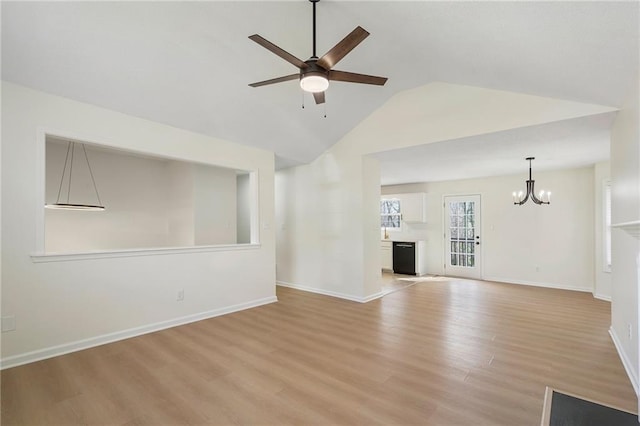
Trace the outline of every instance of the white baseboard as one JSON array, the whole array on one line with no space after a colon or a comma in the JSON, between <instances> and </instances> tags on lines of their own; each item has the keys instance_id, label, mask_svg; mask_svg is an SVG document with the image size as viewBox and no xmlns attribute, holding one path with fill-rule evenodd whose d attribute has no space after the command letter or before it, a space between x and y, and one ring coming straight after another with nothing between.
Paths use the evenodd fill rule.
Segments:
<instances>
[{"instance_id":1,"label":"white baseboard","mask_svg":"<svg viewBox=\"0 0 640 426\"><path fill-rule=\"evenodd\" d=\"M623 350L621 342L614 329L611 326L609 329L609 333L620 358L637 396L640 396L640 387L638 382L638 378L635 376L632 362L629 359Z\"/></svg>"},{"instance_id":2,"label":"white baseboard","mask_svg":"<svg viewBox=\"0 0 640 426\"><path fill-rule=\"evenodd\" d=\"M583 292L592 292L592 288L588 288L568 286L559 284L539 282L509 279L496 277L483 277L482 280L486 281L490 281L503 283L523 285L533 286L547 288L576 291Z\"/></svg>"},{"instance_id":3,"label":"white baseboard","mask_svg":"<svg viewBox=\"0 0 640 426\"><path fill-rule=\"evenodd\" d=\"M277 302L277 296L272 296L264 298L186 316L133 328L89 338L51 347L3 358L0 361L0 369L5 369L66 354L117 341L165 329L227 314L275 302Z\"/></svg>"},{"instance_id":4,"label":"white baseboard","mask_svg":"<svg viewBox=\"0 0 640 426\"><path fill-rule=\"evenodd\" d=\"M356 302L362 303L366 303L381 297L384 295L382 292L375 293L371 295L363 297L350 295L342 293L300 285L295 284L281 281L277 281L276 284L279 286L286 287L308 292L339 298Z\"/></svg>"},{"instance_id":5,"label":"white baseboard","mask_svg":"<svg viewBox=\"0 0 640 426\"><path fill-rule=\"evenodd\" d=\"M605 295L594 293L593 296L594 298L605 301L610 302L612 301L611 296L607 295Z\"/></svg>"}]
</instances>

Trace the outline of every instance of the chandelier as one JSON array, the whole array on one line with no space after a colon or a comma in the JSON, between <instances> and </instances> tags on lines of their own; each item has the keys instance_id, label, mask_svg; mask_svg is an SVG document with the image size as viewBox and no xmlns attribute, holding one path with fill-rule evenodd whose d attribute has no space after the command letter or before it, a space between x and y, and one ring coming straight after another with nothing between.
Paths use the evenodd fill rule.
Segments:
<instances>
[{"instance_id":1,"label":"chandelier","mask_svg":"<svg viewBox=\"0 0 640 426\"><path fill-rule=\"evenodd\" d=\"M512 193L514 205L524 205L529 198L536 204L550 204L550 200L551 192L542 190L539 194L539 198L536 196L534 186L535 182L532 178L531 165L531 161L535 159L535 157L528 157L525 159L529 161L529 178L526 182L526 193L522 191Z\"/></svg>"},{"instance_id":2,"label":"chandelier","mask_svg":"<svg viewBox=\"0 0 640 426\"><path fill-rule=\"evenodd\" d=\"M104 211L105 209L101 202L84 144L80 143L86 164L98 204L84 203L79 203L71 202L72 175L74 164L74 156L76 148L76 142L69 141L67 147L67 151L62 171L62 175L57 196L56 202L52 204L45 204L45 208L51 209L66 210L93 211ZM61 196L63 192L63 182L68 174L66 193L66 200L61 201ZM76 167L80 166L76 163Z\"/></svg>"}]
</instances>

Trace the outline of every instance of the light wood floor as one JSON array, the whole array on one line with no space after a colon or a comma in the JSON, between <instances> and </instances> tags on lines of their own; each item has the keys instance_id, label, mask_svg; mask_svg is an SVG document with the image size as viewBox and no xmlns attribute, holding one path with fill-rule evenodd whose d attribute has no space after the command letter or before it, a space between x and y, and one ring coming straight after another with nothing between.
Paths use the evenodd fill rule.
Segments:
<instances>
[{"instance_id":1,"label":"light wood floor","mask_svg":"<svg viewBox=\"0 0 640 426\"><path fill-rule=\"evenodd\" d=\"M123 425L199 424L250 424L273 425L334 424L357 425L393 424L422 425L539 425L546 385L636 412L636 398L607 332L610 315L609 303L595 300L589 294L512 285L460 280L417 283L366 305L279 287L277 303L2 371L2 425L106 424Z\"/></svg>"}]
</instances>

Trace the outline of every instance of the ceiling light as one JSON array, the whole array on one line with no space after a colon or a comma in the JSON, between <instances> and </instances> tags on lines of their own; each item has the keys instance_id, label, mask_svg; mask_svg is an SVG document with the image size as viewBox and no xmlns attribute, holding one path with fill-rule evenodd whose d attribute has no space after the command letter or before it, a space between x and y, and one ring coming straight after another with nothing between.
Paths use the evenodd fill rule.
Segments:
<instances>
[{"instance_id":1,"label":"ceiling light","mask_svg":"<svg viewBox=\"0 0 640 426\"><path fill-rule=\"evenodd\" d=\"M535 159L535 157L528 157L525 159L529 161L529 178L526 182L527 189L526 194L522 191L512 193L513 199L514 204L519 205L523 205L530 198L535 203L539 205L542 204L550 204L551 192L547 191L540 191L539 196L541 198L536 198L534 186L535 182L532 178L531 165L531 161Z\"/></svg>"},{"instance_id":2,"label":"ceiling light","mask_svg":"<svg viewBox=\"0 0 640 426\"><path fill-rule=\"evenodd\" d=\"M80 144L83 152L86 163L92 182L98 204L72 203L70 201L70 197L72 186L72 175L74 163L74 156L76 145L76 143L70 141L68 144L63 170L56 203L52 204L45 204L45 208L52 209L86 211L104 211L105 209L101 202L84 144ZM64 180L68 170L68 178L66 202L60 202Z\"/></svg>"},{"instance_id":3,"label":"ceiling light","mask_svg":"<svg viewBox=\"0 0 640 426\"><path fill-rule=\"evenodd\" d=\"M44 208L51 209L67 210L88 211L105 211L105 206L93 205L72 204L60 203L56 203L54 204L46 204Z\"/></svg>"},{"instance_id":4,"label":"ceiling light","mask_svg":"<svg viewBox=\"0 0 640 426\"><path fill-rule=\"evenodd\" d=\"M318 72L309 72L304 75L300 80L300 86L304 91L313 93L324 92L329 86L329 81L326 76L322 73Z\"/></svg>"}]
</instances>

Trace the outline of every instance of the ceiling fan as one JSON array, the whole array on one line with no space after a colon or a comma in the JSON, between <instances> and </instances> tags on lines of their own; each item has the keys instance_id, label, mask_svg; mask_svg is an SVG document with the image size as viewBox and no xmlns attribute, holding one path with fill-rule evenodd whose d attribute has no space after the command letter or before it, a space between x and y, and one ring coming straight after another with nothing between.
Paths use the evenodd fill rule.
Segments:
<instances>
[{"instance_id":1,"label":"ceiling fan","mask_svg":"<svg viewBox=\"0 0 640 426\"><path fill-rule=\"evenodd\" d=\"M316 104L321 104L325 102L325 91L328 87L330 80L383 86L388 78L335 70L332 69L338 62L366 38L370 34L365 30L360 25L319 59L316 54L316 3L320 0L309 0L313 6L313 55L306 61L301 60L257 34L249 36L250 39L298 68L298 73L249 84L253 88L292 80L299 79L301 88L305 91L313 93Z\"/></svg>"}]
</instances>

